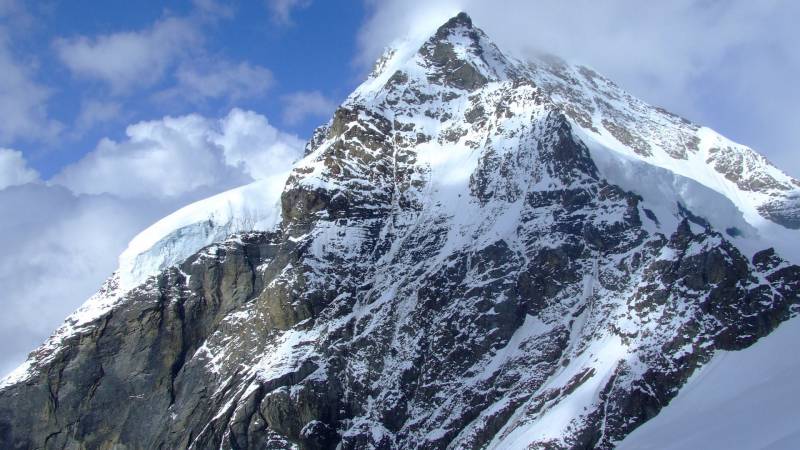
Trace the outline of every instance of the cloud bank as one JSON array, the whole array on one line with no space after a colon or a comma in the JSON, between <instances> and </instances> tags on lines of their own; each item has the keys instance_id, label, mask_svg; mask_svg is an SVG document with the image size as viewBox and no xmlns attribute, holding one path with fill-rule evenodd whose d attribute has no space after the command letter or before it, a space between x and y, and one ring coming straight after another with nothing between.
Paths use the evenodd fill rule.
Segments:
<instances>
[{"instance_id":1,"label":"cloud bank","mask_svg":"<svg viewBox=\"0 0 800 450\"><path fill-rule=\"evenodd\" d=\"M24 184L35 181L39 178L38 172L28 167L27 162L24 158L21 152L12 149L0 148L0 190L10 186Z\"/></svg>"},{"instance_id":2,"label":"cloud bank","mask_svg":"<svg viewBox=\"0 0 800 450\"><path fill-rule=\"evenodd\" d=\"M4 310L0 317L0 377L9 372L62 323L65 317L97 290L103 280L115 269L117 256L135 233L171 210L170 203L161 201L123 200L109 195L95 196L75 194L63 187L40 184L25 184L0 190L0 244L5 249L0 261L0 304Z\"/></svg>"},{"instance_id":3,"label":"cloud bank","mask_svg":"<svg viewBox=\"0 0 800 450\"><path fill-rule=\"evenodd\" d=\"M282 98L284 104L283 117L283 121L289 125L293 125L299 123L308 117L328 117L332 115L337 106L336 102L328 98L318 91L301 91L287 95Z\"/></svg>"},{"instance_id":4,"label":"cloud bank","mask_svg":"<svg viewBox=\"0 0 800 450\"><path fill-rule=\"evenodd\" d=\"M90 153L44 183L27 164L21 152L0 148L0 244L4 249L0 262L0 304L4 308L0 320L0 376L12 370L62 322L64 318L86 300L117 267L117 258L132 237L155 221L189 203L238 185L283 173L302 155L304 141L272 126L265 117L251 111L234 109L221 118L210 118L194 114L136 123L127 128L125 139L117 141L105 139Z\"/></svg>"}]
</instances>

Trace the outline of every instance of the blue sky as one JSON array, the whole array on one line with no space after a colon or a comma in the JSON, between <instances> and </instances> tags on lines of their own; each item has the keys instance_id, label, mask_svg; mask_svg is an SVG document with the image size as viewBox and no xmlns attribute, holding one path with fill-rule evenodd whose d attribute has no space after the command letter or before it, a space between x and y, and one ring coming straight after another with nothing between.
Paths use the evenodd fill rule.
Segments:
<instances>
[{"instance_id":1,"label":"blue sky","mask_svg":"<svg viewBox=\"0 0 800 450\"><path fill-rule=\"evenodd\" d=\"M183 205L254 180L269 177L285 162L297 158L314 127L327 121L338 103L356 87L385 46L414 29L432 29L462 9L504 50L519 56L545 51L592 67L638 97L714 129L761 152L789 174L800 176L798 109L800 102L799 2L787 0L674 0L666 2L572 0L563 1L495 0L263 0L223 2L200 0L156 2L65 0L0 0L0 249L0 308L0 375L14 368L117 268L117 257L139 231Z\"/></svg>"},{"instance_id":2,"label":"blue sky","mask_svg":"<svg viewBox=\"0 0 800 450\"><path fill-rule=\"evenodd\" d=\"M293 6L287 18L264 2L243 2L206 15L195 2L172 1L145 7L139 2L112 1L98 2L81 0L40 5L18 5L18 12L7 17L12 52L21 61L29 60L34 69L29 72L32 81L50 92L45 105L47 117L63 129L56 137L38 135L34 132L2 141L0 145L22 150L31 166L46 179L94 148L102 137L120 138L127 124L137 121L193 112L213 116L222 115L234 106L258 111L289 132L307 137L315 126L326 120L322 112L309 112L293 119L284 117L288 96L302 92L316 92L331 105L340 102L357 83L364 70L352 62L357 50L357 31L366 11L360 2L325 2ZM59 42L75 43L79 39L97 40L122 33L146 34L168 20L182 21L200 36L187 38L186 49L177 50L167 57L176 59L155 82L116 88L100 77L71 68L59 54ZM178 84L176 78L184 58L200 61L192 70L215 70L214 62L225 61L230 65L244 64L264 71L256 73L263 84L240 96L227 92L197 101L177 95L167 100L157 97ZM110 117L98 118L90 123L81 120L81 113L89 109L90 105L108 105ZM330 107L320 109L327 115Z\"/></svg>"}]
</instances>

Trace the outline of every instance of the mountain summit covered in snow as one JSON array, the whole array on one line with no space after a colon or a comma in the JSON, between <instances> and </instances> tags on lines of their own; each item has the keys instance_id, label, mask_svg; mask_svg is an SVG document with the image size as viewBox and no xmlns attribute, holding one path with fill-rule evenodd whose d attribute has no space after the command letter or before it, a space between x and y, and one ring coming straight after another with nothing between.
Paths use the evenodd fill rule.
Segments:
<instances>
[{"instance_id":1,"label":"mountain summit covered in snow","mask_svg":"<svg viewBox=\"0 0 800 450\"><path fill-rule=\"evenodd\" d=\"M743 350L798 312L800 280L800 184L750 149L633 97L592 70L547 57L523 61L502 53L462 12L428 36L400 42L385 52L368 78L315 133L285 182L247 186L181 210L138 236L121 259L120 270L21 367L0 384L0 442L4 448L381 448L611 448L669 404L689 378L720 350Z\"/></svg>"}]
</instances>

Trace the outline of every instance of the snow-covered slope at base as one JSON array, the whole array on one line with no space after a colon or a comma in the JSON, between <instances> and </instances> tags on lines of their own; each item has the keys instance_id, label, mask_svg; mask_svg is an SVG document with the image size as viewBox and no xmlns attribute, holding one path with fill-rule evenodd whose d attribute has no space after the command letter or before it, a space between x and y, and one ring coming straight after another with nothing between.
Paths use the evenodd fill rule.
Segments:
<instances>
[{"instance_id":1,"label":"snow-covered slope at base","mask_svg":"<svg viewBox=\"0 0 800 450\"><path fill-rule=\"evenodd\" d=\"M119 258L119 286L122 293L137 286L153 275L168 267L179 263L205 246L223 240L231 234L242 231L268 231L280 221L280 196L288 174L281 174L221 193L189 205L160 220L136 236Z\"/></svg>"},{"instance_id":2,"label":"snow-covered slope at base","mask_svg":"<svg viewBox=\"0 0 800 450\"><path fill-rule=\"evenodd\" d=\"M672 402L654 418L643 425L618 445L620 450L635 450L752 449L800 449L800 383L797 378L800 371L800 356L796 350L800 339L800 319L795 318L782 325L778 329L749 348L738 352L721 352L694 374Z\"/></svg>"},{"instance_id":3,"label":"snow-covered slope at base","mask_svg":"<svg viewBox=\"0 0 800 450\"><path fill-rule=\"evenodd\" d=\"M566 400L558 403L538 416L525 418L526 425L518 426L505 436L502 429L489 445L489 449L504 450L527 450L532 442L555 442L560 438L569 434L577 411L587 410L600 402L600 393L612 377L619 361L627 358L629 349L622 343L618 336L610 336L593 343L579 358L572 361L540 388L540 392L555 386L569 385L571 379L585 375L587 379L573 392L566 396ZM507 424L515 424L526 408L518 408L516 415L509 420ZM530 399L533 403L535 396Z\"/></svg>"}]
</instances>

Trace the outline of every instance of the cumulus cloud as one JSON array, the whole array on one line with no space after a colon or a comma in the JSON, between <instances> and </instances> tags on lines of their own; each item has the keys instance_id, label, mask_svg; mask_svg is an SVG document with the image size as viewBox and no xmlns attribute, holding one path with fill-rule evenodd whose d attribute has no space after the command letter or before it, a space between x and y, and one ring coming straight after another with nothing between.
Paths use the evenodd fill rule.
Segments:
<instances>
[{"instance_id":1,"label":"cumulus cloud","mask_svg":"<svg viewBox=\"0 0 800 450\"><path fill-rule=\"evenodd\" d=\"M288 124L293 125L301 122L308 117L326 117L332 114L337 105L334 101L326 97L320 91L300 91L281 97L284 104L283 115L283 121Z\"/></svg>"},{"instance_id":2,"label":"cumulus cloud","mask_svg":"<svg viewBox=\"0 0 800 450\"><path fill-rule=\"evenodd\" d=\"M228 115L217 119L191 115L138 123L128 127L126 140L103 140L94 151L46 182L0 188L0 246L4 249L0 259L0 304L4 310L0 318L0 377L22 362L26 354L42 342L74 310L90 296L117 267L117 258L132 237L150 224L185 205L238 184L285 173L293 162L302 155L303 142L295 136L276 129L262 115L234 108ZM36 174L28 169L20 152L0 149L0 182L19 184L36 179Z\"/></svg>"},{"instance_id":3,"label":"cumulus cloud","mask_svg":"<svg viewBox=\"0 0 800 450\"><path fill-rule=\"evenodd\" d=\"M769 0L761 2L738 0L724 2L689 0L662 2L643 2L635 0L554 2L519 0L507 0L500 9L496 2L477 0L367 0L370 16L361 30L359 61L365 65L377 58L385 45L411 30L435 26L462 9L504 49L521 56L542 52L553 53L571 61L592 66L637 96L714 128L734 139L755 147L796 175L800 175L800 160L794 144L800 137L800 130L790 124L796 122L796 106L800 101L800 86L795 82L800 75L800 54L795 47L800 38L800 30L793 19L800 15L800 3L787 0Z\"/></svg>"},{"instance_id":4,"label":"cumulus cloud","mask_svg":"<svg viewBox=\"0 0 800 450\"><path fill-rule=\"evenodd\" d=\"M21 152L12 149L0 148L0 190L9 186L13 186L27 183L35 181L39 179L39 174L28 166L26 161Z\"/></svg>"},{"instance_id":5,"label":"cumulus cloud","mask_svg":"<svg viewBox=\"0 0 800 450\"><path fill-rule=\"evenodd\" d=\"M110 196L77 195L62 187L39 184L28 184L0 190L0 245L4 250L0 262L0 301L3 311L0 318L0 378L23 361L27 353L40 344L69 314L98 289L103 280L115 270L117 257L132 237L141 229L179 206L176 201L132 201Z\"/></svg>"},{"instance_id":6,"label":"cumulus cloud","mask_svg":"<svg viewBox=\"0 0 800 450\"><path fill-rule=\"evenodd\" d=\"M19 139L24 139L34 141L45 141L52 140L60 131L62 127L60 123L50 118L47 109L47 102L51 95L51 90L36 81L34 75L34 64L23 60L12 53L8 37L4 28L0 25L0 118L0 143L8 144Z\"/></svg>"},{"instance_id":7,"label":"cumulus cloud","mask_svg":"<svg viewBox=\"0 0 800 450\"><path fill-rule=\"evenodd\" d=\"M173 17L160 20L148 28L137 31L120 32L102 35L91 38L84 36L57 39L54 43L54 47L61 61L77 76L99 80L108 83L116 93L121 93L138 86L149 86L161 80L167 70L179 57L198 45L201 41L201 34L195 23L187 19Z\"/></svg>"},{"instance_id":8,"label":"cumulus cloud","mask_svg":"<svg viewBox=\"0 0 800 450\"><path fill-rule=\"evenodd\" d=\"M241 168L254 179L265 179L277 174L284 173L290 168L291 164L302 156L302 150L305 143L295 135L283 132L270 125L266 117L253 112L234 109L220 122L218 131L214 138L215 143L224 149L226 162Z\"/></svg>"},{"instance_id":9,"label":"cumulus cloud","mask_svg":"<svg viewBox=\"0 0 800 450\"><path fill-rule=\"evenodd\" d=\"M169 117L156 121L141 122L130 126L126 129L127 139L118 142L110 139L103 139L97 148L75 163L64 168L52 181L67 187L76 193L95 194L108 193L123 197L176 197L199 188L222 185L229 181L240 185L248 180L224 163L224 154L210 140L208 134L211 125L209 120L196 114L179 117Z\"/></svg>"},{"instance_id":10,"label":"cumulus cloud","mask_svg":"<svg viewBox=\"0 0 800 450\"><path fill-rule=\"evenodd\" d=\"M175 75L177 82L175 86L159 94L158 97L163 100L177 99L187 101L191 103L199 103L211 99L226 99L232 102L244 99L260 97L272 86L274 79L271 71L264 67L246 62L235 63L222 59L198 63L188 63L181 66L177 69Z\"/></svg>"},{"instance_id":11,"label":"cumulus cloud","mask_svg":"<svg viewBox=\"0 0 800 450\"><path fill-rule=\"evenodd\" d=\"M178 117L166 117L161 120L142 122L129 126L126 131L127 139L120 141L105 139L92 151L79 161L63 169L52 181L78 193L93 194L109 193L122 197L177 197L199 189L218 192L262 177L283 167L301 154L303 142L295 136L277 130L262 116L255 113L234 109L224 118L217 120L194 114Z\"/></svg>"},{"instance_id":12,"label":"cumulus cloud","mask_svg":"<svg viewBox=\"0 0 800 450\"><path fill-rule=\"evenodd\" d=\"M274 21L286 25L291 24L291 15L294 10L308 7L311 3L311 0L267 0L267 5L271 13Z\"/></svg>"}]
</instances>

